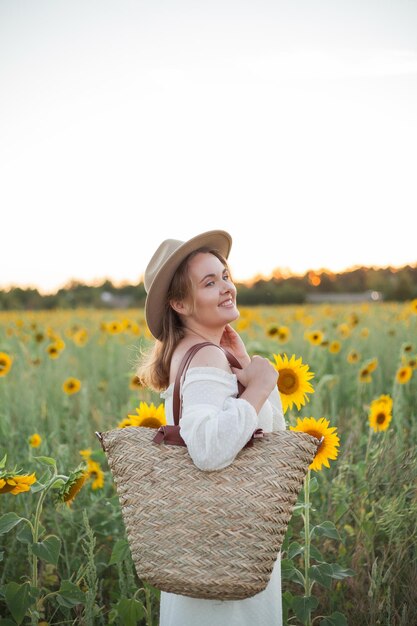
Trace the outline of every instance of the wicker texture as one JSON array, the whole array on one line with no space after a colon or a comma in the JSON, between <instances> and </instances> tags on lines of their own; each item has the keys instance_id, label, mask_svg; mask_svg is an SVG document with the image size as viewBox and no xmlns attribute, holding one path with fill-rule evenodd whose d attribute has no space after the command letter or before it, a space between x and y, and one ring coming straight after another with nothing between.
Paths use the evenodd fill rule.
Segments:
<instances>
[{"instance_id":1,"label":"wicker texture","mask_svg":"<svg viewBox=\"0 0 417 626\"><path fill-rule=\"evenodd\" d=\"M186 447L154 444L155 429L140 427L128 427L100 433L102 442L116 486L133 560L139 578L161 590L197 598L236 600L256 595L267 586L308 468L316 453L318 441L305 433L289 431L264 433L264 437L255 441L252 447L243 448L229 467L214 471L202 471L195 466Z\"/></svg>"}]
</instances>

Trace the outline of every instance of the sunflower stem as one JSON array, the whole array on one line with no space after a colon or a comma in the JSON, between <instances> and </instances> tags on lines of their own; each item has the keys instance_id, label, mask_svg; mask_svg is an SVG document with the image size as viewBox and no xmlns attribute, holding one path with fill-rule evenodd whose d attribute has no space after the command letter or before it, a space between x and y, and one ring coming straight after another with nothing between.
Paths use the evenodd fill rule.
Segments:
<instances>
[{"instance_id":1,"label":"sunflower stem","mask_svg":"<svg viewBox=\"0 0 417 626\"><path fill-rule=\"evenodd\" d=\"M51 479L42 490L36 507L34 523L32 529L33 543L38 543L38 538L40 519L43 503L46 495L48 491L53 485L57 479L66 478L64 475L57 475L54 469L54 473ZM38 559L37 555L32 552L32 585L36 588L38 583L37 576L37 563Z\"/></svg>"},{"instance_id":2,"label":"sunflower stem","mask_svg":"<svg viewBox=\"0 0 417 626\"><path fill-rule=\"evenodd\" d=\"M369 432L368 437L366 450L365 459L365 466L367 466L368 457L369 453L372 436L372 428L369 428Z\"/></svg>"}]
</instances>

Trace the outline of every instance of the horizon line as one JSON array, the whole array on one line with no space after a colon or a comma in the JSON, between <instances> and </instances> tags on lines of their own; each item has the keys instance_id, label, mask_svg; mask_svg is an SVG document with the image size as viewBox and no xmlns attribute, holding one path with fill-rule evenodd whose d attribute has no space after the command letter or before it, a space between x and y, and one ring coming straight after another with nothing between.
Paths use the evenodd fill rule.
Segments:
<instances>
[{"instance_id":1,"label":"horizon line","mask_svg":"<svg viewBox=\"0 0 417 626\"><path fill-rule=\"evenodd\" d=\"M348 266L341 270L331 270L325 267L318 269L309 268L302 272L296 272L287 267L276 267L267 275L260 273L254 275L248 278L239 278L231 276L236 284L242 284L246 286L251 286L256 282L263 280L267 281L277 277L285 279L295 277L303 277L309 274L315 276L319 276L325 274L334 276L351 272L358 269L373 270L393 270L397 271L409 267L413 269L417 268L417 261L413 263L406 263L402 265L370 265L356 264ZM92 279L88 281L79 278L71 277L51 290L46 290L39 286L31 283L22 284L12 283L4 284L0 284L0 291L9 291L15 288L26 290L32 289L37 291L41 296L56 295L60 289L66 289L71 282L78 283L87 287L97 287L109 280L115 288L119 288L135 284L126 279L119 280L113 279L107 276L102 276L104 277ZM143 274L139 275L138 284L143 284Z\"/></svg>"}]
</instances>

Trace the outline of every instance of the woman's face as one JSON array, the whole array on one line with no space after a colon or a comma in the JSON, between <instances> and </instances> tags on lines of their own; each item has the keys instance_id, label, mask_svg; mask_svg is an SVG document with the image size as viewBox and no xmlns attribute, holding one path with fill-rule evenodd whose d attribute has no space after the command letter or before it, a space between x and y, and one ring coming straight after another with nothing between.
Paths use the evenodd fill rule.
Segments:
<instances>
[{"instance_id":1,"label":"woman's face","mask_svg":"<svg viewBox=\"0 0 417 626\"><path fill-rule=\"evenodd\" d=\"M239 312L236 306L236 288L231 281L228 271L217 257L210 253L199 253L191 258L188 265L190 278L193 286L194 308L190 302L183 304L187 307L184 312L186 316L185 322L186 326L193 321L203 326L210 327L217 327L225 325L239 317Z\"/></svg>"}]
</instances>

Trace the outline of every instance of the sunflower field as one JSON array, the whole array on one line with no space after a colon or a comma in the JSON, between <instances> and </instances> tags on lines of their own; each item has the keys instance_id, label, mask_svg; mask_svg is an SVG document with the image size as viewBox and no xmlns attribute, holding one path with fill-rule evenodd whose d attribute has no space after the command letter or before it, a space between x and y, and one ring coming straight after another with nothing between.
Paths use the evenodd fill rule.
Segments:
<instances>
[{"instance_id":1,"label":"sunflower field","mask_svg":"<svg viewBox=\"0 0 417 626\"><path fill-rule=\"evenodd\" d=\"M240 317L232 325L245 342L248 352L269 358L279 373L278 384L288 429L303 430L323 439L296 505L282 549L283 624L299 626L411 626L417 622L417 300L409 302L240 308ZM94 432L129 426L157 428L166 421L161 395L141 386L134 372L140 350L152 341L141 310L96 311L89 309L28 312L0 312L0 625L109 624L158 626L159 591L137 578L125 532L119 501L107 460Z\"/></svg>"}]
</instances>

